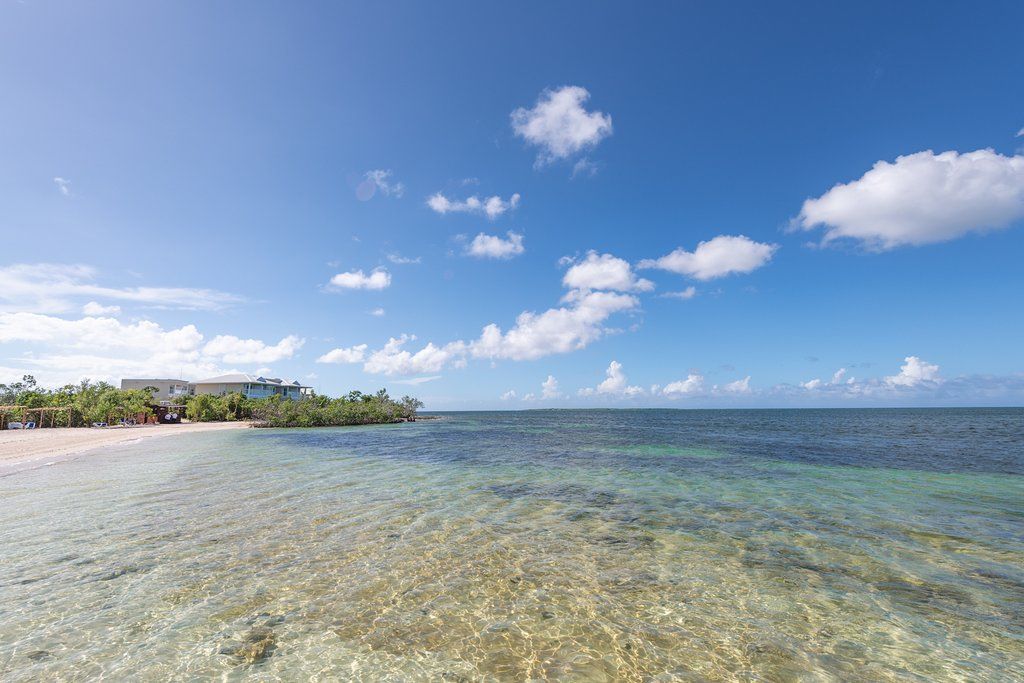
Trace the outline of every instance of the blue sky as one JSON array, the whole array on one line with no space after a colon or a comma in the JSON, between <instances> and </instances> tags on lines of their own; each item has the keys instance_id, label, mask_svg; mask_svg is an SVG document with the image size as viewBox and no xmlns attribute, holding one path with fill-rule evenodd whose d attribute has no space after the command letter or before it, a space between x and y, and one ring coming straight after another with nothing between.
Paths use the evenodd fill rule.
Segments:
<instances>
[{"instance_id":1,"label":"blue sky","mask_svg":"<svg viewBox=\"0 0 1024 683\"><path fill-rule=\"evenodd\" d=\"M203 376L233 370L299 378L328 393L381 388L418 394L433 408L517 408L562 406L1017 405L1024 403L1024 88L1024 9L1018 3L833 5L538 3L508 6L461 3L328 3L298 7L271 3L25 3L0 3L0 229L0 382L31 373L47 384L128 376Z\"/></svg>"}]
</instances>

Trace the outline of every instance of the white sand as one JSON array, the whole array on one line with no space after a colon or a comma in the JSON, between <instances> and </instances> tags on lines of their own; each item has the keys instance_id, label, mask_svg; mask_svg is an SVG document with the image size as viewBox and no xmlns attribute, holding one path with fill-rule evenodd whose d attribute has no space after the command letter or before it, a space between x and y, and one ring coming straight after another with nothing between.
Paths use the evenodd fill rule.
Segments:
<instances>
[{"instance_id":1,"label":"white sand","mask_svg":"<svg viewBox=\"0 0 1024 683\"><path fill-rule=\"evenodd\" d=\"M225 422L221 423L189 423L173 425L142 425L130 427L92 428L54 428L27 430L0 430L0 468L43 459L59 459L105 446L116 445L141 439L156 438L180 434L242 428L249 426L244 422Z\"/></svg>"}]
</instances>

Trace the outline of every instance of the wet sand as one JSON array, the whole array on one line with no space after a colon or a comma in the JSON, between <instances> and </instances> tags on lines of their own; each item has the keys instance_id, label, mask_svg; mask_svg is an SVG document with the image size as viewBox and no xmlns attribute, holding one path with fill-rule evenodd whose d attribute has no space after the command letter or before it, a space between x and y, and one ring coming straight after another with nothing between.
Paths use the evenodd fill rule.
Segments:
<instances>
[{"instance_id":1,"label":"wet sand","mask_svg":"<svg viewBox=\"0 0 1024 683\"><path fill-rule=\"evenodd\" d=\"M248 422L226 422L222 423L189 423L173 425L142 425L130 427L92 428L56 428L25 430L0 430L0 469L39 460L56 459L79 454L102 447L137 441L141 439L158 438L180 434L243 428L248 426Z\"/></svg>"}]
</instances>

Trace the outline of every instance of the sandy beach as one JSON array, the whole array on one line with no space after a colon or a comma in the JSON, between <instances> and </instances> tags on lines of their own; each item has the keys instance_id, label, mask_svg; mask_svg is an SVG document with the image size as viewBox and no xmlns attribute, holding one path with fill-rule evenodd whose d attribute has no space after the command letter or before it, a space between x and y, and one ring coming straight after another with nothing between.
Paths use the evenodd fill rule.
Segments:
<instances>
[{"instance_id":1,"label":"sandy beach","mask_svg":"<svg viewBox=\"0 0 1024 683\"><path fill-rule=\"evenodd\" d=\"M62 428L0 431L0 468L21 464L32 461L76 455L99 448L143 439L158 438L188 433L244 428L249 424L244 422L215 422L211 423L189 423L173 425L144 425L129 427L95 428Z\"/></svg>"}]
</instances>

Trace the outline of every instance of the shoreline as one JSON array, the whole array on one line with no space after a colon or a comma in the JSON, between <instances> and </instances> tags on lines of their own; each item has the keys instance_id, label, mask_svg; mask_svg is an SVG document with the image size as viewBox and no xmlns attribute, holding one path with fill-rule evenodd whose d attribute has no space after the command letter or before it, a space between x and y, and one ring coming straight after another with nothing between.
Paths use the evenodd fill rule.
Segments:
<instances>
[{"instance_id":1,"label":"shoreline","mask_svg":"<svg viewBox=\"0 0 1024 683\"><path fill-rule=\"evenodd\" d=\"M79 455L107 446L114 446L146 439L166 437L181 434L244 428L250 427L248 422L213 422L98 428L48 428L29 430L0 430L0 472L27 464Z\"/></svg>"}]
</instances>

